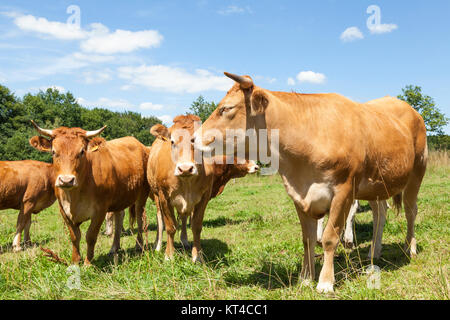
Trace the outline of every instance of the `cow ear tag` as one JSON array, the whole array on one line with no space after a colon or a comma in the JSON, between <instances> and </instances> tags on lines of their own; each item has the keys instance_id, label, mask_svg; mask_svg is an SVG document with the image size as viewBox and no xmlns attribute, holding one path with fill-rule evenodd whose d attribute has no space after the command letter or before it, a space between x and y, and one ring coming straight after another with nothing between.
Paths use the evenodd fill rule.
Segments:
<instances>
[{"instance_id":1,"label":"cow ear tag","mask_svg":"<svg viewBox=\"0 0 450 320\"><path fill-rule=\"evenodd\" d=\"M98 151L99 147L100 146L96 146L94 147L89 151L93 152Z\"/></svg>"},{"instance_id":2,"label":"cow ear tag","mask_svg":"<svg viewBox=\"0 0 450 320\"><path fill-rule=\"evenodd\" d=\"M160 136L160 138L164 141L168 141L168 138L163 136Z\"/></svg>"}]
</instances>

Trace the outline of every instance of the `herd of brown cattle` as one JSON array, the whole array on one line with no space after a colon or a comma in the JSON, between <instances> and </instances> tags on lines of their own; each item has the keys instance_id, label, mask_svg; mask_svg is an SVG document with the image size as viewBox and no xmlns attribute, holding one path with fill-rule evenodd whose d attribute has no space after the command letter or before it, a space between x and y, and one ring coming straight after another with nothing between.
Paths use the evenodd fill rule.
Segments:
<instances>
[{"instance_id":1,"label":"herd of brown cattle","mask_svg":"<svg viewBox=\"0 0 450 320\"><path fill-rule=\"evenodd\" d=\"M305 281L314 280L315 247L317 240L317 221L328 213L329 218L321 240L324 251L324 262L317 287L318 292L333 292L334 276L333 257L352 204L356 199L369 200L374 211L386 211L385 200L392 197L397 208L403 203L407 220L406 248L413 257L416 253L414 224L417 213L417 195L426 169L427 157L426 129L422 117L408 104L397 99L388 97L361 104L336 94L301 94L269 91L256 86L250 77L225 73L235 84L201 128L194 132L194 122L201 120L193 115L177 116L171 129L159 124L150 129L156 139L150 149L131 136L110 141L97 137L106 127L93 132L75 128L42 129L36 123L32 123L41 136L32 137L29 142L35 149L52 154L53 164L30 161L0 162L0 210L10 208L20 210L13 245L14 250L21 250L21 232L25 230L24 241L29 244L30 215L51 206L57 198L61 215L68 228L73 246L72 263L80 263L80 226L83 221L91 220L86 236L87 252L84 263L90 265L94 255L94 248L102 224L108 215L107 233L111 234L112 218L115 225L111 254L120 250L120 241L125 209L130 207L130 221L137 223L136 249L144 250L145 205L149 196L157 207L158 231L154 249L161 250L163 227L167 231L166 259L172 258L174 253L174 238L178 225L175 208L181 221L181 241L185 247L189 247L186 230L187 218L190 217L193 236L192 261L202 261L200 237L205 210L210 199L220 194L228 181L255 171L257 167L254 161L246 160L243 165L238 158L217 155L208 161L196 161L194 151L211 152L211 144L220 142L220 137L211 138L208 134L209 130L221 131L222 143L226 145L226 129L261 130L279 130L279 171L287 192L294 202L302 227L305 252L301 275ZM179 129L188 131L189 138L176 134Z\"/></svg>"}]
</instances>

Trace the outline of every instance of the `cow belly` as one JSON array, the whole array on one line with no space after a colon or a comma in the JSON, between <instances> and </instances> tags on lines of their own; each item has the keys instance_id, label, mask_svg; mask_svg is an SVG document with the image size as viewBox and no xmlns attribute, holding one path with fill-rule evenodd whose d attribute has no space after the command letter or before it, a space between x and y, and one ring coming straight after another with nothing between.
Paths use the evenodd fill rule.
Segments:
<instances>
[{"instance_id":1,"label":"cow belly","mask_svg":"<svg viewBox=\"0 0 450 320\"><path fill-rule=\"evenodd\" d=\"M356 194L356 199L361 200L366 200L370 201L379 200L386 200L402 191L406 183L407 179L398 182L394 184L389 184L384 181L380 181L364 180L359 184L357 193Z\"/></svg>"}]
</instances>

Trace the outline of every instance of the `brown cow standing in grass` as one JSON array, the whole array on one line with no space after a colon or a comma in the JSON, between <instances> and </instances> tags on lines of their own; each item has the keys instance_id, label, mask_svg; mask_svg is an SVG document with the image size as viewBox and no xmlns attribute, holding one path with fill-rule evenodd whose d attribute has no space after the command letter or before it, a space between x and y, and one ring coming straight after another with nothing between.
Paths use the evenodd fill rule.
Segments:
<instances>
[{"instance_id":1,"label":"brown cow standing in grass","mask_svg":"<svg viewBox=\"0 0 450 320\"><path fill-rule=\"evenodd\" d=\"M193 146L190 140L194 130L194 122L201 120L196 115L177 116L173 121L174 125L169 129L159 124L152 127L151 132L157 139L153 144L149 155L147 175L152 197L161 212L167 232L167 244L165 254L167 259L173 258L174 252L174 237L177 227L177 220L174 213L174 207L180 216L190 216L193 235L192 261L202 261L200 239L204 214L207 204L210 199L213 177L212 171L202 163L195 163Z\"/></svg>"},{"instance_id":2,"label":"brown cow standing in grass","mask_svg":"<svg viewBox=\"0 0 450 320\"><path fill-rule=\"evenodd\" d=\"M226 156L220 156L222 162L218 164L219 157L213 159L213 163L206 166L211 166L213 174L213 178L210 199L217 197L222 193L227 183L232 179L245 177L246 175L256 173L259 169L259 167L254 160L245 160L245 162L241 164L238 158L234 157L233 161L227 161ZM164 224L161 211L157 205L157 235L154 247L156 251L160 251L162 246L162 240ZM187 235L187 223L188 215L180 215L181 225L180 239L184 248L190 248Z\"/></svg>"},{"instance_id":3,"label":"brown cow standing in grass","mask_svg":"<svg viewBox=\"0 0 450 320\"><path fill-rule=\"evenodd\" d=\"M52 130L42 129L32 122L39 133L50 138L36 137L32 138L31 143L35 148L41 151L52 153L53 159L55 186L61 214L69 230L73 247L72 258L72 263L78 264L81 259L79 244L81 236L80 226L84 221L91 220L86 236L87 248L87 253L84 263L90 266L94 255L94 249L98 234L107 212L115 212L116 228L111 253L115 253L120 247L120 237L122 221L118 221L122 216L122 211L134 204L136 209L136 218L138 226L138 231L136 245L138 249L143 247L142 229L142 218L149 191L146 175L148 151L145 146L132 136L110 141L90 140L102 132L106 127L93 131L88 131L78 128L69 128L63 127Z\"/></svg>"},{"instance_id":4,"label":"brown cow standing in grass","mask_svg":"<svg viewBox=\"0 0 450 320\"><path fill-rule=\"evenodd\" d=\"M17 222L16 233L13 242L13 251L16 252L22 250L21 245L21 236L23 230L24 232L24 241L26 246L31 244L29 232L31 224L31 215L36 214L52 205L56 199L54 188L54 182L53 165L37 161L26 160L24 161L0 161L0 210L11 209L19 210Z\"/></svg>"},{"instance_id":5,"label":"brown cow standing in grass","mask_svg":"<svg viewBox=\"0 0 450 320\"><path fill-rule=\"evenodd\" d=\"M407 222L406 248L412 257L416 255L416 240L414 234L414 224L417 213L417 196L426 169L427 153L426 129L422 117L408 104L395 98L387 97L362 104L354 102L338 94L302 94L271 91L255 86L251 77L224 73L236 82L195 136L194 142L198 150L210 151L213 142L226 144L226 129L255 129L258 136L260 128L268 130L270 138L272 130L279 130L279 149L271 151L279 153L279 171L287 192L294 202L302 227L305 252L301 275L306 280L315 280L314 253L317 236L317 221L329 212L329 219L323 235L324 262L317 287L318 292L332 292L335 280L333 259L350 207L355 199L374 201L387 199L394 196L394 204L399 207L403 198ZM214 130L222 135L211 135Z\"/></svg>"}]
</instances>

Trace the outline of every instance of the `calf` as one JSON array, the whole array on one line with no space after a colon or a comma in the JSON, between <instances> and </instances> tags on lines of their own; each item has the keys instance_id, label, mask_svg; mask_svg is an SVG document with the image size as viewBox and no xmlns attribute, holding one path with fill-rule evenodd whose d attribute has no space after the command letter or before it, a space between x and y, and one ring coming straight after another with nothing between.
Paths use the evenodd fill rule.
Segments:
<instances>
[{"instance_id":1,"label":"calf","mask_svg":"<svg viewBox=\"0 0 450 320\"><path fill-rule=\"evenodd\" d=\"M90 266L94 255L94 250L99 231L107 212L115 212L116 229L111 253L115 253L120 247L120 234L122 223L120 219L122 211L134 204L136 211L136 217L138 228L136 247L142 249L143 245L142 230L142 218L149 189L146 176L148 151L145 146L132 136L110 141L90 140L105 131L106 126L96 131L88 131L78 128L69 128L63 127L52 130L43 129L32 122L37 131L41 134L50 138L36 137L32 138L31 143L38 150L51 153L53 158L55 189L60 208L61 215L69 230L73 248L72 255L72 263L78 263L81 259L79 246L81 235L80 226L84 221L91 220L86 236L87 248L87 253L84 263Z\"/></svg>"},{"instance_id":2,"label":"calf","mask_svg":"<svg viewBox=\"0 0 450 320\"><path fill-rule=\"evenodd\" d=\"M24 232L24 240L26 245L31 245L29 231L31 224L31 214L36 214L52 205L56 200L54 188L53 165L37 161L27 160L24 161L0 161L0 210L13 209L19 210L16 229L16 233L13 242L13 251L16 252L22 250L21 245L21 236L23 230Z\"/></svg>"},{"instance_id":3,"label":"calf","mask_svg":"<svg viewBox=\"0 0 450 320\"><path fill-rule=\"evenodd\" d=\"M191 224L193 235L192 261L202 261L201 252L200 237L205 209L210 198L213 180L213 171L211 166L205 165L204 160L197 164L194 160L194 152L191 139L194 129L194 122L201 120L197 116L189 115L185 116L179 116L174 119L174 125L169 129L159 124L152 127L151 132L157 139L153 144L149 155L147 175L151 191L151 195L160 211L166 228L167 236L166 259L172 259L174 252L174 236L178 227L174 212L174 207L181 217L191 217Z\"/></svg>"}]
</instances>

